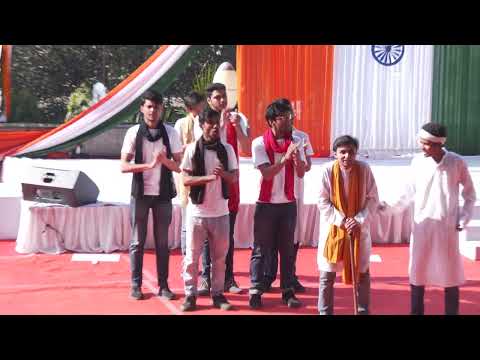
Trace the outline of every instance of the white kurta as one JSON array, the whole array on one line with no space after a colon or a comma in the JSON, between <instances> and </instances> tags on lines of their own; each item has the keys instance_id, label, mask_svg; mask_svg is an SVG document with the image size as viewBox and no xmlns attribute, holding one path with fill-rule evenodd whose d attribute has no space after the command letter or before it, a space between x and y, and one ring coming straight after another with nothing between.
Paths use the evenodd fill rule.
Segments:
<instances>
[{"instance_id":1,"label":"white kurta","mask_svg":"<svg viewBox=\"0 0 480 360\"><path fill-rule=\"evenodd\" d=\"M335 264L329 263L323 254L331 225L340 226L345 216L342 212L334 207L332 200L331 174L333 169L334 161L325 164L322 174L319 195L318 207L320 212L319 238L317 258L318 266L320 271L337 272L343 270L343 261ZM355 219L361 224L360 251L360 272L365 273L369 268L371 245L371 241L369 225L369 214L375 211L378 205L378 193L374 177L369 165L361 161L357 161L360 165L360 173L362 178L361 199L361 210L355 215ZM348 172L342 170L342 176L344 188L348 189ZM348 202L348 191L345 191L346 199Z\"/></svg>"},{"instance_id":2,"label":"white kurta","mask_svg":"<svg viewBox=\"0 0 480 360\"><path fill-rule=\"evenodd\" d=\"M465 227L471 218L476 196L475 190L465 161L457 154L447 151L438 165L431 157L425 157L422 153L414 158L411 164L409 178L405 193L396 204L392 206L393 210L400 211L414 202L414 221L412 238L410 244L409 275L411 284L419 286L426 285L445 287L459 286L465 282L462 257L459 250L459 237L456 229L457 223ZM464 200L464 206L460 210L459 201L459 184L463 186L462 196Z\"/></svg>"}]
</instances>

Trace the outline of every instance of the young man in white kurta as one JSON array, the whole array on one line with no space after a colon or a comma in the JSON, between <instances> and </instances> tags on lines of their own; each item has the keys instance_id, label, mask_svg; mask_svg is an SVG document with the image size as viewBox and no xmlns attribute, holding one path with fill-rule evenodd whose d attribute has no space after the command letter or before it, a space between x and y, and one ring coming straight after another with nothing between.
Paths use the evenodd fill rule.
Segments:
<instances>
[{"instance_id":1,"label":"young man in white kurta","mask_svg":"<svg viewBox=\"0 0 480 360\"><path fill-rule=\"evenodd\" d=\"M208 239L210 247L212 260L212 284L211 293L214 305L229 310L229 304L223 296L225 277L225 260L229 246L229 217L228 198L224 197L222 189L222 181L227 175L238 180L238 165L234 150L229 144L221 142L218 132L220 114L212 109L206 109L200 116L200 123L204 131L201 141L220 141L227 152L228 162L228 171L218 173L218 168L221 164L216 151L204 149L205 181L201 181L205 187L203 201L197 205L190 201L187 206L187 223L186 252L183 265L183 277L185 285L186 300L183 306L183 310L193 310L195 307L197 292L198 266L198 260L203 248L205 239ZM183 171L186 185L195 186L189 183L190 179L199 178L193 175L194 166L193 162L198 140L186 147L181 167ZM215 140L208 138L206 134L213 127L217 128ZM229 173L224 177L223 173Z\"/></svg>"},{"instance_id":2,"label":"young man in white kurta","mask_svg":"<svg viewBox=\"0 0 480 360\"><path fill-rule=\"evenodd\" d=\"M330 263L324 255L324 252L331 226L345 227L346 216L333 205L332 194L332 173L335 162L339 161L344 190L345 202L348 203L348 197L349 179L351 168L344 166L341 157L345 150L353 150L353 159L349 159L351 164L356 163L360 166L361 187L360 192L360 210L354 217L355 221L361 226L360 239L360 253L359 266L360 278L358 284L358 314L369 314L370 290L370 279L369 270L371 246L370 230L368 223L371 213L376 211L378 203L378 194L375 180L369 164L355 159L358 148L358 141L350 136L341 136L334 141L333 150L338 159L325 164L321 175L318 207L320 212L319 237L317 261L320 272L320 281L318 310L321 315L334 315L334 284L337 272L342 271L344 267L343 261L336 263Z\"/></svg>"},{"instance_id":3,"label":"young man in white kurta","mask_svg":"<svg viewBox=\"0 0 480 360\"><path fill-rule=\"evenodd\" d=\"M423 299L425 286L437 286L445 288L445 314L458 314L459 296L458 287L465 282L462 257L459 250L459 238L458 233L463 230L470 220L476 199L476 194L466 162L457 154L447 151L443 146L446 141L446 128L438 124L428 123L421 128L419 135L419 142L424 153L414 157L411 164L408 182L405 193L392 207L392 211L401 211L414 202L414 217L413 232L410 244L409 276L411 287L411 314L420 315L424 313L424 304ZM462 196L464 200L464 208L459 208L459 185L463 186Z\"/></svg>"}]
</instances>

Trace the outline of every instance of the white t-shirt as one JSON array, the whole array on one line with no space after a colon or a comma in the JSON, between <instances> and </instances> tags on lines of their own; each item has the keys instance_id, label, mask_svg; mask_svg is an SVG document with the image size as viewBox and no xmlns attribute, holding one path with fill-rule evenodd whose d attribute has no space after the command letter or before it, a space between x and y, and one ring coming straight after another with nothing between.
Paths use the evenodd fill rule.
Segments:
<instances>
[{"instance_id":1,"label":"white t-shirt","mask_svg":"<svg viewBox=\"0 0 480 360\"><path fill-rule=\"evenodd\" d=\"M161 166L161 163L153 169L147 170L143 172L144 188L144 195L158 196L160 194ZM159 151L166 151L162 138L155 142L151 142L146 139L143 139L143 147L142 151L143 155L142 163L150 163L153 159L154 152ZM140 125L135 125L127 130L121 152L135 156L135 144L136 138ZM169 140L172 154L182 153L182 145L178 134L173 127L165 124L165 126ZM149 129L153 136L159 129Z\"/></svg>"},{"instance_id":2,"label":"white t-shirt","mask_svg":"<svg viewBox=\"0 0 480 360\"><path fill-rule=\"evenodd\" d=\"M216 180L206 184L204 199L202 204L193 204L190 200L187 206L187 212L188 216L197 217L203 217L210 218L223 216L229 214L228 199L224 199L222 191L222 185L221 178L218 176ZM220 163L216 152L212 150L205 150L204 156L206 175L212 175L213 171ZM181 166L182 171L183 170L193 171L192 161L197 141L193 143L188 145L185 152ZM237 159L233 147L230 145L222 142L226 149L228 157L228 161L229 171L238 169Z\"/></svg>"},{"instance_id":3,"label":"white t-shirt","mask_svg":"<svg viewBox=\"0 0 480 360\"><path fill-rule=\"evenodd\" d=\"M273 178L272 194L270 203L276 204L283 203L288 203L292 201L287 199L284 188L285 184L285 174L286 170L285 167ZM252 158L254 165L254 167L258 169L261 164L270 164L270 161L266 151L263 139L263 135L252 141ZM299 194L297 186L298 181L296 171L294 171L295 173L294 189L295 197L298 198ZM292 135L294 143L298 143L300 149L303 145L303 140L295 135ZM274 153L275 163L279 163L284 154ZM304 151L299 151L300 159L305 162L305 156ZM277 141L281 145L285 140L281 139ZM262 177L260 177L259 190L261 186Z\"/></svg>"},{"instance_id":4,"label":"white t-shirt","mask_svg":"<svg viewBox=\"0 0 480 360\"><path fill-rule=\"evenodd\" d=\"M240 117L240 125L242 130L245 135L249 135L247 133L248 126L249 128L248 120L244 114L239 112L232 112L232 114L235 113L239 115ZM197 116L194 121L194 136L197 141L203 134L203 131L201 127ZM226 126L223 125L225 124L221 124L220 131L220 138L223 143L227 143Z\"/></svg>"},{"instance_id":5,"label":"white t-shirt","mask_svg":"<svg viewBox=\"0 0 480 360\"><path fill-rule=\"evenodd\" d=\"M303 144L307 144L307 147L303 148L303 152L302 150L300 151L305 153L305 162L308 155L310 157L314 155L313 147L312 147L308 134L295 128L293 128L293 130L292 134L302 139L303 140ZM298 198L297 196L295 197L303 203L304 191L304 178L296 177L295 176L296 185L295 183L297 194L298 192Z\"/></svg>"}]
</instances>

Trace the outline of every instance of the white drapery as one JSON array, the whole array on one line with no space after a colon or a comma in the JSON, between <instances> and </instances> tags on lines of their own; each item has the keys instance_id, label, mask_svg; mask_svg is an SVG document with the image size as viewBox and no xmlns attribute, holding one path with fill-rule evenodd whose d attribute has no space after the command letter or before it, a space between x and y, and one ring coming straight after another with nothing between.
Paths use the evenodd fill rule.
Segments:
<instances>
[{"instance_id":1,"label":"white drapery","mask_svg":"<svg viewBox=\"0 0 480 360\"><path fill-rule=\"evenodd\" d=\"M367 154L372 158L387 158L393 155L409 154L417 150L416 134L424 123L431 121L431 108L433 57L433 45L405 45L402 59L397 64L390 66L381 65L373 56L371 45L335 45L332 118L332 145L335 138L341 135L348 134L359 139L361 153Z\"/></svg>"}]
</instances>

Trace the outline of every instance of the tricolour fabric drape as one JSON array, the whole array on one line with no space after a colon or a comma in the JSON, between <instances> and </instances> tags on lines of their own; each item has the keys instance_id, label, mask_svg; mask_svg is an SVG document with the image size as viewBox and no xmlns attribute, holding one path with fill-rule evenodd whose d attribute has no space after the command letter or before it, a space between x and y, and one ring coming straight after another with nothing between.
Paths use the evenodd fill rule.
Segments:
<instances>
[{"instance_id":1,"label":"tricolour fabric drape","mask_svg":"<svg viewBox=\"0 0 480 360\"><path fill-rule=\"evenodd\" d=\"M374 58L371 45L337 45L335 49L332 124L332 140L341 135L348 134L358 137L360 144L360 151L374 157L386 157L418 151L416 135L423 124L431 120L432 72L433 64L433 46L405 45L403 55L399 62L388 67Z\"/></svg>"},{"instance_id":2,"label":"tricolour fabric drape","mask_svg":"<svg viewBox=\"0 0 480 360\"><path fill-rule=\"evenodd\" d=\"M44 129L46 130L22 131L3 131L5 130L0 131L0 159L2 154L13 148L21 146L29 142L50 131L50 129Z\"/></svg>"},{"instance_id":3,"label":"tricolour fabric drape","mask_svg":"<svg viewBox=\"0 0 480 360\"><path fill-rule=\"evenodd\" d=\"M480 78L480 45L454 45L442 46L435 46L435 55L433 79L432 120L447 125L447 148L463 155L476 155L480 154Z\"/></svg>"},{"instance_id":4,"label":"tricolour fabric drape","mask_svg":"<svg viewBox=\"0 0 480 360\"><path fill-rule=\"evenodd\" d=\"M242 45L237 47L237 74L239 86L238 100L239 110L249 118L253 138L260 136L266 131L265 111L267 106L274 100L281 97L289 99L294 107L296 113L295 127L308 133L316 156L328 156L330 147L332 86L333 54L334 46L312 45Z\"/></svg>"},{"instance_id":5,"label":"tricolour fabric drape","mask_svg":"<svg viewBox=\"0 0 480 360\"><path fill-rule=\"evenodd\" d=\"M12 45L2 45L0 49L0 59L2 79L2 84L4 104L4 110L7 120L11 114L11 63L12 49Z\"/></svg>"},{"instance_id":6,"label":"tricolour fabric drape","mask_svg":"<svg viewBox=\"0 0 480 360\"><path fill-rule=\"evenodd\" d=\"M151 88L163 91L176 77L183 69L193 53L193 47L189 45L165 45L155 52L148 60L97 103L66 123L52 130L46 134L7 155L18 155L41 156L53 151L66 149L97 135L132 115L139 107L139 97L147 90Z\"/></svg>"}]
</instances>

